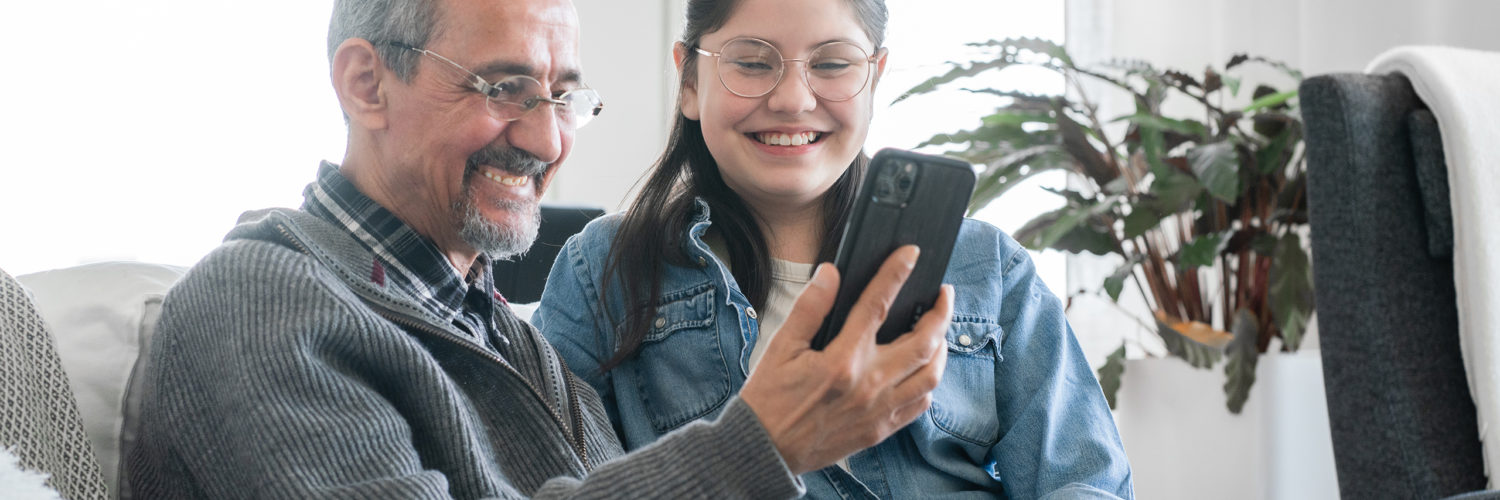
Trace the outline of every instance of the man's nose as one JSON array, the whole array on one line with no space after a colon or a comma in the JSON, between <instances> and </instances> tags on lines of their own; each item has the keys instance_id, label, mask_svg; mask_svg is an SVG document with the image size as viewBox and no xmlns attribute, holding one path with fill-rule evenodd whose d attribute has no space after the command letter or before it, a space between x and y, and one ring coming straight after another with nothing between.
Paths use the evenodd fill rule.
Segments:
<instances>
[{"instance_id":1,"label":"man's nose","mask_svg":"<svg viewBox=\"0 0 1500 500\"><path fill-rule=\"evenodd\" d=\"M565 125L557 115L558 109L552 103L545 103L509 123L505 132L506 140L511 146L524 150L546 163L553 163L562 157L562 135L571 131L564 130Z\"/></svg>"}]
</instances>

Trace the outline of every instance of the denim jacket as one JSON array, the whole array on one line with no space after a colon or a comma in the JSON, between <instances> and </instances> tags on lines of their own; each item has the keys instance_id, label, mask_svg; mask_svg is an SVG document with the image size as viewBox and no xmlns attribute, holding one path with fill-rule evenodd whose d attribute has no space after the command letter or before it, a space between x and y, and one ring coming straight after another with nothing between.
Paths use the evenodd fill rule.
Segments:
<instances>
[{"instance_id":1,"label":"denim jacket","mask_svg":"<svg viewBox=\"0 0 1500 500\"><path fill-rule=\"evenodd\" d=\"M1036 275L1028 253L996 227L966 219L943 281L956 287L954 313L948 335L947 367L928 412L884 442L848 457L852 475L836 465L801 476L812 498L1008 497L1013 498L1133 498L1131 472L1108 406L1064 315L1061 304ZM667 266L652 327L637 356L609 372L600 373L600 365L613 356L615 322L625 316L617 280L611 280L610 301L602 307L599 297L603 268L621 216L614 215L596 220L567 243L554 264L540 306L532 319L576 374L597 389L626 449L636 449L689 422L718 414L747 378L750 353L759 332L758 316L726 267L701 239L710 224L708 206L700 200L693 224L682 242L694 266Z\"/></svg>"}]
</instances>

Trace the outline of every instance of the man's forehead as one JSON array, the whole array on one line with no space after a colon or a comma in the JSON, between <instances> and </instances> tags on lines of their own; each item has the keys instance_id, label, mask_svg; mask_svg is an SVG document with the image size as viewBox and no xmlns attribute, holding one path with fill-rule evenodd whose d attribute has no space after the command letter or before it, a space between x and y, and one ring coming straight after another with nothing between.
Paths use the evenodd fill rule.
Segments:
<instances>
[{"instance_id":1,"label":"man's forehead","mask_svg":"<svg viewBox=\"0 0 1500 500\"><path fill-rule=\"evenodd\" d=\"M567 0L450 0L445 3L435 42L444 48L451 47L463 54L478 74L526 74L536 77L546 76L555 81L580 80L579 33L578 20L574 6Z\"/></svg>"}]
</instances>

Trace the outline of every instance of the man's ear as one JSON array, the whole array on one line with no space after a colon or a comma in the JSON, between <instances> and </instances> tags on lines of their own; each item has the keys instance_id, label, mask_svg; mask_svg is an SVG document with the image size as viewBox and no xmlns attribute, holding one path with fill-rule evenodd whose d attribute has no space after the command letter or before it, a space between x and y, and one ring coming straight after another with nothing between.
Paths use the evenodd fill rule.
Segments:
<instances>
[{"instance_id":1,"label":"man's ear","mask_svg":"<svg viewBox=\"0 0 1500 500\"><path fill-rule=\"evenodd\" d=\"M342 43L335 52L332 63L331 76L333 87L344 113L350 122L368 130L385 129L387 104L385 97L384 78L388 75L376 50L368 40L351 38Z\"/></svg>"},{"instance_id":2,"label":"man's ear","mask_svg":"<svg viewBox=\"0 0 1500 500\"><path fill-rule=\"evenodd\" d=\"M676 42L673 47L673 53L674 63L679 74L679 78L683 83L679 97L679 106L684 117L695 121L700 119L697 91L697 75L690 75L684 74L684 64L690 50L682 42Z\"/></svg>"}]
</instances>

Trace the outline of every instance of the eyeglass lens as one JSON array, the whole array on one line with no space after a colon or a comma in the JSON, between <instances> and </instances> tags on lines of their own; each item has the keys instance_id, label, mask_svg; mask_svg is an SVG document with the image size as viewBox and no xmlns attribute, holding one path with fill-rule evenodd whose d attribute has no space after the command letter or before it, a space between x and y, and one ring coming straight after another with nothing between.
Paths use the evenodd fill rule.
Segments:
<instances>
[{"instance_id":1,"label":"eyeglass lens","mask_svg":"<svg viewBox=\"0 0 1500 500\"><path fill-rule=\"evenodd\" d=\"M734 39L721 49L717 64L719 76L726 89L743 97L758 97L769 93L777 84L785 72L785 64L779 51L766 42L752 39ZM805 80L813 92L823 99L838 101L850 99L864 89L869 73L868 55L859 46L846 42L835 42L818 46L805 61Z\"/></svg>"},{"instance_id":2,"label":"eyeglass lens","mask_svg":"<svg viewBox=\"0 0 1500 500\"><path fill-rule=\"evenodd\" d=\"M501 120L516 120L532 109L547 103L545 97L551 95L537 80L523 75L513 75L491 85L486 93L488 109L492 115ZM600 110L602 102L594 89L580 88L565 93L557 98L567 104L558 105L557 113L560 119L576 127L580 127L589 122Z\"/></svg>"}]
</instances>

